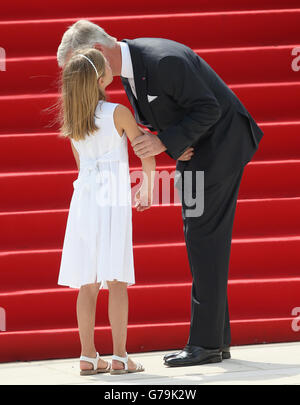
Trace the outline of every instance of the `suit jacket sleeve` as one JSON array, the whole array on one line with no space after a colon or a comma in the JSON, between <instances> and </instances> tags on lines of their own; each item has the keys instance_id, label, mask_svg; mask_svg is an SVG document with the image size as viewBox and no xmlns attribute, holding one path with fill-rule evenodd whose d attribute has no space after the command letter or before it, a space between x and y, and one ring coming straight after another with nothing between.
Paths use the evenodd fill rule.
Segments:
<instances>
[{"instance_id":1,"label":"suit jacket sleeve","mask_svg":"<svg viewBox=\"0 0 300 405\"><path fill-rule=\"evenodd\" d=\"M217 100L212 92L201 77L201 72L190 62L176 56L168 56L161 59L159 63L159 79L161 88L164 93L172 98L178 105L186 110L186 114L182 120L174 125L170 126L164 130L156 134L166 147L168 155L177 160L186 149L198 141L208 130L213 125L218 121L221 115L221 108Z\"/></svg>"}]
</instances>

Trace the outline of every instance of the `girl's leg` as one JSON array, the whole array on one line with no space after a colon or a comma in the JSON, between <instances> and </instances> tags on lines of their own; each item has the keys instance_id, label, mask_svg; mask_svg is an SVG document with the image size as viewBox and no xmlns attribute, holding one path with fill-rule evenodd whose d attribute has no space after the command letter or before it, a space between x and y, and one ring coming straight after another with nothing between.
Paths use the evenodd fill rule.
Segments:
<instances>
[{"instance_id":1,"label":"girl's leg","mask_svg":"<svg viewBox=\"0 0 300 405\"><path fill-rule=\"evenodd\" d=\"M126 353L127 328L128 320L128 304L127 283L123 282L115 281L106 281L109 289L109 299L108 312L110 323L112 329L113 349L113 354L121 357L125 357ZM112 369L120 369L124 368L124 364L116 360L112 360ZM132 370L136 368L135 362L128 357L128 369Z\"/></svg>"},{"instance_id":2,"label":"girl's leg","mask_svg":"<svg viewBox=\"0 0 300 405\"><path fill-rule=\"evenodd\" d=\"M93 284L88 284L81 286L78 294L77 301L77 318L80 338L81 344L81 355L89 357L96 357L96 350L94 342L94 336L95 318L97 298L98 296L100 284L98 282ZM93 366L91 363L84 361L80 361L80 366L81 370L93 369ZM98 368L107 368L107 362L99 358Z\"/></svg>"}]
</instances>

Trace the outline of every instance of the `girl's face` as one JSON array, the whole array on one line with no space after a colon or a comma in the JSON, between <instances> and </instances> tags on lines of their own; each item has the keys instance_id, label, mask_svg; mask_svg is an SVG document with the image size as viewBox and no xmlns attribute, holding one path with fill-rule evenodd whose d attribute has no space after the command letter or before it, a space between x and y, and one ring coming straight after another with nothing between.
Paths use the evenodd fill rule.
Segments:
<instances>
[{"instance_id":1,"label":"girl's face","mask_svg":"<svg viewBox=\"0 0 300 405\"><path fill-rule=\"evenodd\" d=\"M107 59L105 57L105 75L100 78L98 82L100 87L103 89L104 89L113 81L113 77L112 70L109 63Z\"/></svg>"}]
</instances>

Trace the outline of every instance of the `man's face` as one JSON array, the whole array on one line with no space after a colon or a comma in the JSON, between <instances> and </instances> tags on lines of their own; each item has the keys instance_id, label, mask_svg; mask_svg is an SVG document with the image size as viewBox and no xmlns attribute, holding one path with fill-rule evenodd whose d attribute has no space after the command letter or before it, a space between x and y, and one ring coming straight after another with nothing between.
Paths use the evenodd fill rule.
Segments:
<instances>
[{"instance_id":1,"label":"man's face","mask_svg":"<svg viewBox=\"0 0 300 405\"><path fill-rule=\"evenodd\" d=\"M110 84L113 80L113 76L111 67L109 62L106 57L105 60L105 84L106 86Z\"/></svg>"},{"instance_id":2,"label":"man's face","mask_svg":"<svg viewBox=\"0 0 300 405\"><path fill-rule=\"evenodd\" d=\"M70 50L67 55L65 61L63 68L64 68L67 63L72 56L72 50Z\"/></svg>"}]
</instances>

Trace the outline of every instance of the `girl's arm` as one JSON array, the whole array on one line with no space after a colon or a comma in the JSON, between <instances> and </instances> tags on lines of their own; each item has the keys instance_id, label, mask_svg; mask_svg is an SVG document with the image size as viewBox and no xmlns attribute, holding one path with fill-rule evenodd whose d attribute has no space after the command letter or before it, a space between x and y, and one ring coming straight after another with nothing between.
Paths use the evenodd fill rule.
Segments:
<instances>
[{"instance_id":1,"label":"girl's arm","mask_svg":"<svg viewBox=\"0 0 300 405\"><path fill-rule=\"evenodd\" d=\"M143 171L143 181L141 186L139 190L136 195L138 202L137 206L137 210L141 211L145 209L150 208L152 202L153 196L153 192L155 176L156 161L154 156L146 158L141 158L142 167ZM132 142L137 137L143 135L143 133L137 124L130 110L125 106L120 104L115 108L114 115L115 127L121 131L125 131L128 139Z\"/></svg>"},{"instance_id":2,"label":"girl's arm","mask_svg":"<svg viewBox=\"0 0 300 405\"><path fill-rule=\"evenodd\" d=\"M70 142L72 150L77 166L78 170L80 170L80 162L78 153L73 144L70 138Z\"/></svg>"},{"instance_id":3,"label":"girl's arm","mask_svg":"<svg viewBox=\"0 0 300 405\"><path fill-rule=\"evenodd\" d=\"M155 176L156 162L155 158L156 157L152 156L147 158L141 158L142 165L143 171L143 182L140 188L138 196L137 196L140 202L137 206L137 210L141 211L151 206L153 198L153 193Z\"/></svg>"}]
</instances>

